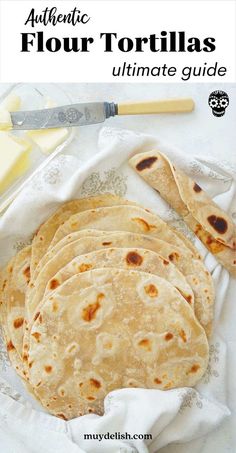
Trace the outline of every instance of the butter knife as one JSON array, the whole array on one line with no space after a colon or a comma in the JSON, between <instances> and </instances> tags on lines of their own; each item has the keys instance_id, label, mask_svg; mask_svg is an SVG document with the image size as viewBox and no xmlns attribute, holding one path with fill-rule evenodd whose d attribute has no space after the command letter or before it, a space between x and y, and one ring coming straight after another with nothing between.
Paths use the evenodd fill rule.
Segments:
<instances>
[{"instance_id":1,"label":"butter knife","mask_svg":"<svg viewBox=\"0 0 236 453\"><path fill-rule=\"evenodd\" d=\"M100 123L111 117L118 115L135 115L167 113L172 113L191 112L194 108L194 101L188 97L184 99L170 99L147 102L127 103L118 104L105 102L80 103L47 109L39 110L11 112L12 128L16 130L23 130L46 129L65 127L69 127L82 126Z\"/></svg>"}]
</instances>

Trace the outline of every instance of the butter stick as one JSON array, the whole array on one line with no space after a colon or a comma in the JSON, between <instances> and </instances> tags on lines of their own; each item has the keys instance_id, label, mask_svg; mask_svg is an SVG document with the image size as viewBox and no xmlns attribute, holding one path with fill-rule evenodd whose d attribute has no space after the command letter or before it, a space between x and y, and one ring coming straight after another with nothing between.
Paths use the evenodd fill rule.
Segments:
<instances>
[{"instance_id":1,"label":"butter stick","mask_svg":"<svg viewBox=\"0 0 236 453\"><path fill-rule=\"evenodd\" d=\"M0 131L0 194L4 192L8 187L27 171L30 165L30 161L29 156L30 156L31 146L28 141L14 137L14 136L4 131Z\"/></svg>"}]
</instances>

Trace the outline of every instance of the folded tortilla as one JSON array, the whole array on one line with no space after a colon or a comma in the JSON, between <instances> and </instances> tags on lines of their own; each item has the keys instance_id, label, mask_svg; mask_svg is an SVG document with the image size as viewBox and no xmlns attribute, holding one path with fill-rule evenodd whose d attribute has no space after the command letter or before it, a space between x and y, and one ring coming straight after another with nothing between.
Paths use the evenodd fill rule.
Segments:
<instances>
[{"instance_id":1,"label":"folded tortilla","mask_svg":"<svg viewBox=\"0 0 236 453\"><path fill-rule=\"evenodd\" d=\"M141 176L171 205L183 218L186 223L202 242L206 247L227 270L234 276L236 276L236 228L230 217L218 206L213 201L201 188L197 183L190 178L183 172L175 167L166 156L156 150L148 152L137 154L130 159L129 163L136 171Z\"/></svg>"}]
</instances>

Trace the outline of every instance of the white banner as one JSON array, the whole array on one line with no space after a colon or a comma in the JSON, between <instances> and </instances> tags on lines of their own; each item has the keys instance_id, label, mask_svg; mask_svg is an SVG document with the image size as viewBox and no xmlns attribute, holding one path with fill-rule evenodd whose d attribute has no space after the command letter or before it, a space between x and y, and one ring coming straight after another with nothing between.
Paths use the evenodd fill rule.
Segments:
<instances>
[{"instance_id":1,"label":"white banner","mask_svg":"<svg viewBox=\"0 0 236 453\"><path fill-rule=\"evenodd\" d=\"M235 61L236 51L235 28L235 1L158 1L56 1L0 0L1 9L0 26L0 82L32 81L49 82L171 82L234 82L236 78Z\"/></svg>"}]
</instances>

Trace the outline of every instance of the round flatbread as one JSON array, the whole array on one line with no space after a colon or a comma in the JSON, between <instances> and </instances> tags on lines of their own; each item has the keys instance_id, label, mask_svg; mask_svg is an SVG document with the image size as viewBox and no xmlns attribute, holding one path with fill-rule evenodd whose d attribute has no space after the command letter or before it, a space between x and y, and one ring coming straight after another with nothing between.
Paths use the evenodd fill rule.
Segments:
<instances>
[{"instance_id":1,"label":"round flatbread","mask_svg":"<svg viewBox=\"0 0 236 453\"><path fill-rule=\"evenodd\" d=\"M148 273L107 268L107 269L88 271L73 277L63 284L45 303L33 326L30 337L29 361L30 365L30 381L45 408L53 414L66 419L70 419L91 412L102 414L104 398L110 391L125 387L135 387L165 389L195 385L205 372L208 362L208 344L204 330L197 321L190 306L175 288L166 280Z\"/></svg>"},{"instance_id":2,"label":"round flatbread","mask_svg":"<svg viewBox=\"0 0 236 453\"><path fill-rule=\"evenodd\" d=\"M35 281L33 288L28 288L30 295L27 299L29 306L30 320L24 336L24 340L23 344L25 372L28 373L28 358L29 336L34 319L37 318L44 300L45 290L55 289L59 283L54 278L57 272L77 257L95 250L112 247L141 247L155 252L163 256L167 262L170 260L185 277L194 294L195 300L194 308L196 315L205 328L208 336L210 336L212 328L213 312L214 293L211 276L201 261L194 259L192 253L187 250L183 251L176 247L156 238L148 236L125 232L103 232L104 236L86 237L74 241L59 249L57 253L47 263ZM76 236L77 233L72 235L71 239ZM186 297L190 303L191 297ZM96 234L96 229L93 233Z\"/></svg>"},{"instance_id":3,"label":"round flatbread","mask_svg":"<svg viewBox=\"0 0 236 453\"><path fill-rule=\"evenodd\" d=\"M37 314L47 286L49 282L61 268L65 266L72 260L78 256L100 249L110 247L139 247L156 252L161 255L167 260L172 262L186 278L187 281L193 291L195 299L195 311L196 315L210 336L211 331L213 315L214 291L211 277L201 260L196 260L192 254L187 249L183 250L154 237L125 232L103 232L104 236L96 236L98 231L94 230L94 236L86 237L70 242L65 246L59 249L57 253L53 254L53 248L51 251L51 258L44 267L31 288L28 288L27 302L26 302L29 320L31 321ZM26 339L28 335L26 330L24 343L28 343ZM77 234L70 235L73 240ZM24 349L27 350L27 345Z\"/></svg>"},{"instance_id":4,"label":"round flatbread","mask_svg":"<svg viewBox=\"0 0 236 453\"><path fill-rule=\"evenodd\" d=\"M184 237L181 233L175 234L175 230L166 223L157 215L149 211L137 206L121 206L117 206L93 209L73 215L63 224L58 228L52 241L50 247L52 247L67 235L80 230L89 229L93 229L111 231L117 230L126 231L154 236L180 247L186 248L194 253L196 258L201 258L197 250L189 240Z\"/></svg>"},{"instance_id":5,"label":"round flatbread","mask_svg":"<svg viewBox=\"0 0 236 453\"><path fill-rule=\"evenodd\" d=\"M15 256L8 264L6 268L1 271L0 280L0 321L2 329L2 333L5 341L7 351L10 361L14 368L17 373L21 378L26 379L26 373L24 369L21 357L18 353L12 337L12 332L9 331L8 322L8 308L9 294L11 291L12 283L11 278L15 260Z\"/></svg>"},{"instance_id":6,"label":"round flatbread","mask_svg":"<svg viewBox=\"0 0 236 453\"><path fill-rule=\"evenodd\" d=\"M90 230L84 230L73 233L66 236L53 247L50 247L41 259L38 264L35 270L33 275L29 286L33 285L34 281L38 278L37 277L43 268L47 263L61 248L70 243L87 236L102 236L104 232L97 230L92 229Z\"/></svg>"},{"instance_id":7,"label":"round flatbread","mask_svg":"<svg viewBox=\"0 0 236 453\"><path fill-rule=\"evenodd\" d=\"M64 204L48 219L41 225L36 234L33 240L32 245L32 250L31 271L32 277L39 262L46 252L59 226L69 219L70 216L76 213L102 206L109 206L127 204L135 204L135 203L111 194L104 194L88 198L84 198L70 201Z\"/></svg>"},{"instance_id":8,"label":"round flatbread","mask_svg":"<svg viewBox=\"0 0 236 453\"><path fill-rule=\"evenodd\" d=\"M106 248L100 250L94 251L87 254L78 256L71 261L64 267L49 281L44 294L44 298L49 297L52 292L70 278L77 274L90 270L107 267L113 268L113 267L130 270L136 270L154 274L163 278L170 282L181 294L190 305L194 309L194 296L192 290L181 272L171 262L155 252L141 248Z\"/></svg>"},{"instance_id":9,"label":"round flatbread","mask_svg":"<svg viewBox=\"0 0 236 453\"><path fill-rule=\"evenodd\" d=\"M25 297L30 279L30 269L31 251L31 247L29 246L20 251L16 256L11 267L11 275L7 295L7 322L12 341L20 357L22 357L23 339L25 324Z\"/></svg>"}]
</instances>

